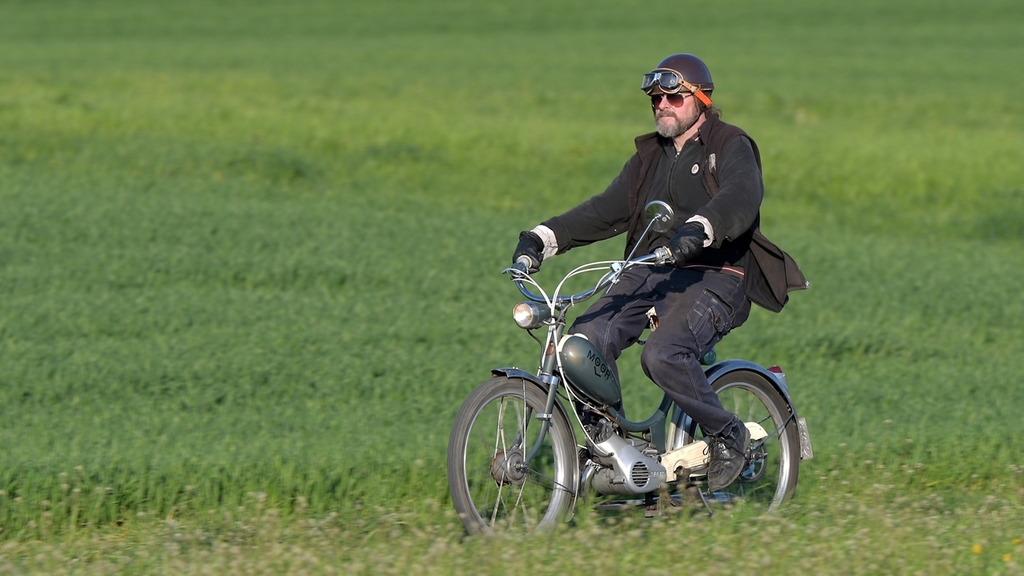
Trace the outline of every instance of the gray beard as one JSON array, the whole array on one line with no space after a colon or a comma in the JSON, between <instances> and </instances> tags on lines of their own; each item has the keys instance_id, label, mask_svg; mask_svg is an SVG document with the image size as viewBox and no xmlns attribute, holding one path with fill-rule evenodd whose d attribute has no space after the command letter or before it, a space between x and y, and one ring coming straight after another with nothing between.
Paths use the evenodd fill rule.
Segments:
<instances>
[{"instance_id":1,"label":"gray beard","mask_svg":"<svg viewBox=\"0 0 1024 576\"><path fill-rule=\"evenodd\" d=\"M673 115L665 115L660 117L655 118L657 133L664 138L673 139L683 134L694 124L699 116L695 117L688 125L684 125L682 121ZM664 124L659 121L663 118L667 118L670 122Z\"/></svg>"},{"instance_id":2,"label":"gray beard","mask_svg":"<svg viewBox=\"0 0 1024 576\"><path fill-rule=\"evenodd\" d=\"M675 122L670 126L663 127L659 122L656 126L657 132L660 136L669 139L673 139L685 132L681 127L681 123Z\"/></svg>"}]
</instances>

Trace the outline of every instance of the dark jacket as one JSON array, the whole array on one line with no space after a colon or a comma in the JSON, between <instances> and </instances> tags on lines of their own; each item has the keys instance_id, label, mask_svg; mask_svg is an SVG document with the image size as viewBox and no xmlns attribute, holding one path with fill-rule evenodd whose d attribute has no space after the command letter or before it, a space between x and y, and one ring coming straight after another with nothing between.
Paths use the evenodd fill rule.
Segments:
<instances>
[{"instance_id":1,"label":"dark jacket","mask_svg":"<svg viewBox=\"0 0 1024 576\"><path fill-rule=\"evenodd\" d=\"M685 204L698 208L677 213L676 227L695 214L706 218L713 226L715 241L691 263L752 269L745 276L745 286L749 299L775 312L782 309L789 290L807 286L801 273L789 257L768 241L758 230L760 201L763 190L760 158L756 143L741 129L710 115L698 130L701 153L699 169L703 186L691 191ZM636 151L606 190L563 214L543 223L555 233L559 253L624 233L628 234L624 253L643 254L664 243L666 238L641 238L645 226L643 209L658 185L655 180L667 140L653 132L636 138ZM781 269L774 264L777 257L782 263ZM774 274L773 278L763 277L768 272ZM762 265L758 257L767 259Z\"/></svg>"},{"instance_id":2,"label":"dark jacket","mask_svg":"<svg viewBox=\"0 0 1024 576\"><path fill-rule=\"evenodd\" d=\"M543 223L555 233L560 253L623 233L627 234L625 252L627 256L636 246L636 253L641 254L666 243L672 232L692 216L698 215L707 219L713 228L715 241L697 263L715 265L741 265L736 258L746 253L752 230L756 226L763 189L760 172L760 161L756 145L740 128L724 123L715 116L709 116L699 129L699 138L687 143L682 151L699 162L700 179L693 178L685 197L666 198L664 193L666 169L660 162L666 158L665 148L671 148L671 140L650 133L636 138L636 152L626 163L620 173L604 191L563 214ZM641 237L647 223L643 219L643 207L652 199L668 200L676 212L676 220L671 231L661 238ZM730 163L724 151L734 138L743 135L745 141L733 143L733 149L743 151L733 155L742 161Z\"/></svg>"}]
</instances>

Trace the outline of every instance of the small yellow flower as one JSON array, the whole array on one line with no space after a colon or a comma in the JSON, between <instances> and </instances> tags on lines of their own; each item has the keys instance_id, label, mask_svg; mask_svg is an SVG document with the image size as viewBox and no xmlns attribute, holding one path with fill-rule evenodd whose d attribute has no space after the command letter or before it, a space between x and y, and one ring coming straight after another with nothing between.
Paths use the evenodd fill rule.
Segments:
<instances>
[{"instance_id":1,"label":"small yellow flower","mask_svg":"<svg viewBox=\"0 0 1024 576\"><path fill-rule=\"evenodd\" d=\"M1019 545L1022 543L1022 539L1020 538L1016 538L1012 540L1012 543L1014 546Z\"/></svg>"},{"instance_id":2,"label":"small yellow flower","mask_svg":"<svg viewBox=\"0 0 1024 576\"><path fill-rule=\"evenodd\" d=\"M1011 560L1011 555L1008 553L1007 553L1003 555L1003 561L1006 562L1010 562Z\"/></svg>"},{"instance_id":3,"label":"small yellow flower","mask_svg":"<svg viewBox=\"0 0 1024 576\"><path fill-rule=\"evenodd\" d=\"M971 551L975 554L979 554L982 552L983 548L981 544L976 544L972 546Z\"/></svg>"}]
</instances>

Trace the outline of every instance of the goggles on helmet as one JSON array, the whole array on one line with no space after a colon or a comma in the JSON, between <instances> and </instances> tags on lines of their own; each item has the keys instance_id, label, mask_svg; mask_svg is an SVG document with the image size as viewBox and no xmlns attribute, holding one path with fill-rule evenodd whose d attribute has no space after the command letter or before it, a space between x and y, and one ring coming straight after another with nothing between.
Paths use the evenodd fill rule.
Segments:
<instances>
[{"instance_id":1,"label":"goggles on helmet","mask_svg":"<svg viewBox=\"0 0 1024 576\"><path fill-rule=\"evenodd\" d=\"M680 73L674 70L665 68L662 68L643 75L641 90L650 95L655 89L659 89L663 94L675 94L684 90L693 94L703 103L707 106L711 105L711 99L698 87L686 81Z\"/></svg>"},{"instance_id":2,"label":"goggles on helmet","mask_svg":"<svg viewBox=\"0 0 1024 576\"><path fill-rule=\"evenodd\" d=\"M663 69L653 71L643 75L641 89L646 92L652 90L656 84L664 93L669 94L676 93L684 88L682 76L678 72L671 70Z\"/></svg>"}]
</instances>

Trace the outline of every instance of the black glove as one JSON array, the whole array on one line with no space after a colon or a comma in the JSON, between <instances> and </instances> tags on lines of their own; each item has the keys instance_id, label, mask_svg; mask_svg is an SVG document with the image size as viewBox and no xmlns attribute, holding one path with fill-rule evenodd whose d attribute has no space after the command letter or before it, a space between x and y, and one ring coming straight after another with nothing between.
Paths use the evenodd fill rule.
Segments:
<instances>
[{"instance_id":1,"label":"black glove","mask_svg":"<svg viewBox=\"0 0 1024 576\"><path fill-rule=\"evenodd\" d=\"M512 259L514 265L523 254L530 258L531 262L528 268L528 273L532 274L538 271L543 258L542 253L544 247L543 240L536 234L530 231L522 231L519 237L520 239Z\"/></svg>"},{"instance_id":2,"label":"black glove","mask_svg":"<svg viewBox=\"0 0 1024 576\"><path fill-rule=\"evenodd\" d=\"M703 248L705 240L705 228L700 222L695 221L685 223L676 233L669 242L667 246L673 255L675 265L681 265L699 255Z\"/></svg>"}]
</instances>

